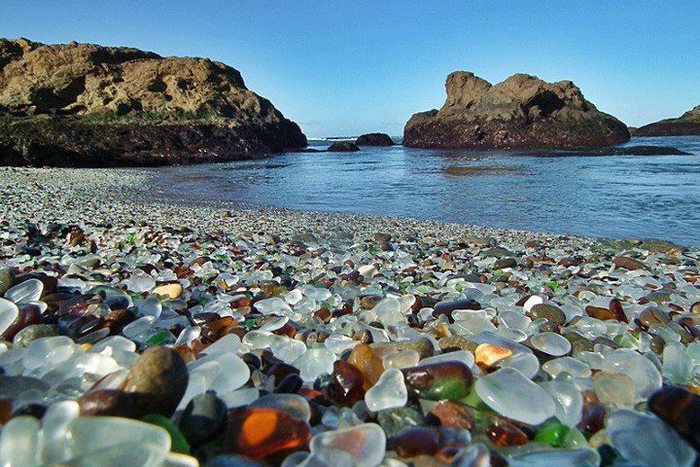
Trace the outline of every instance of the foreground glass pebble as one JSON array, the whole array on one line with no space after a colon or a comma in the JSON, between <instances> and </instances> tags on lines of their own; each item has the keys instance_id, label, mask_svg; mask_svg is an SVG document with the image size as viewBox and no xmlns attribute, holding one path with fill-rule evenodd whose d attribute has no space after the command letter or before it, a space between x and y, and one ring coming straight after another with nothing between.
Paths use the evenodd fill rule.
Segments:
<instances>
[{"instance_id":1,"label":"foreground glass pebble","mask_svg":"<svg viewBox=\"0 0 700 467\"><path fill-rule=\"evenodd\" d=\"M384 372L377 383L366 392L364 399L368 409L374 412L387 409L401 407L405 406L408 398L408 394L404 379L403 373L398 368L390 368Z\"/></svg>"},{"instance_id":2,"label":"foreground glass pebble","mask_svg":"<svg viewBox=\"0 0 700 467\"><path fill-rule=\"evenodd\" d=\"M40 300L44 287L42 282L37 279L29 279L9 289L4 295L4 298L17 304L21 304L38 301Z\"/></svg>"},{"instance_id":3,"label":"foreground glass pebble","mask_svg":"<svg viewBox=\"0 0 700 467\"><path fill-rule=\"evenodd\" d=\"M79 417L71 423L68 436L72 453L77 456L83 456L89 453L103 451L107 448L125 443L135 443L141 445L149 445L164 453L168 452L171 447L171 439L169 433L161 427L131 419L118 417L104 417L94 416L92 417Z\"/></svg>"},{"instance_id":4,"label":"foreground glass pebble","mask_svg":"<svg viewBox=\"0 0 700 467\"><path fill-rule=\"evenodd\" d=\"M429 357L423 359L419 362L421 365L425 365L434 363L443 362L455 361L465 363L463 364L470 368L475 364L475 358L473 353L465 350L458 350L437 355Z\"/></svg>"},{"instance_id":5,"label":"foreground glass pebble","mask_svg":"<svg viewBox=\"0 0 700 467\"><path fill-rule=\"evenodd\" d=\"M15 321L19 315L19 309L16 304L9 300L0 297L0 335L5 333L5 332Z\"/></svg>"},{"instance_id":6,"label":"foreground glass pebble","mask_svg":"<svg viewBox=\"0 0 700 467\"><path fill-rule=\"evenodd\" d=\"M283 411L296 418L305 422L309 422L311 415L311 410L309 404L305 398L297 394L270 394L258 398L249 405L249 407L265 407Z\"/></svg>"},{"instance_id":7,"label":"foreground glass pebble","mask_svg":"<svg viewBox=\"0 0 700 467\"><path fill-rule=\"evenodd\" d=\"M254 459L262 459L278 452L298 449L305 445L309 437L310 428L308 424L282 411L266 407L251 407L247 408L235 409L229 413L227 424L228 428L225 435L224 446L225 452L238 453Z\"/></svg>"},{"instance_id":8,"label":"foreground glass pebble","mask_svg":"<svg viewBox=\"0 0 700 467\"><path fill-rule=\"evenodd\" d=\"M656 390L660 388L662 383L662 378L660 373L656 367L649 359L630 349L618 349L607 354L604 359L601 369L612 373L618 373L627 375L634 381L635 387L635 393L638 398L645 399L649 396Z\"/></svg>"},{"instance_id":9,"label":"foreground glass pebble","mask_svg":"<svg viewBox=\"0 0 700 467\"><path fill-rule=\"evenodd\" d=\"M530 340L532 346L538 350L549 355L556 356L562 356L571 351L571 342L561 335L553 332L544 332L531 337Z\"/></svg>"},{"instance_id":10,"label":"foreground glass pebble","mask_svg":"<svg viewBox=\"0 0 700 467\"><path fill-rule=\"evenodd\" d=\"M680 343L675 343L664 346L663 354L663 362L662 373L663 377L667 379L674 384L684 384L688 382L692 376L693 368L693 363L684 346Z\"/></svg>"},{"instance_id":11,"label":"foreground glass pebble","mask_svg":"<svg viewBox=\"0 0 700 467\"><path fill-rule=\"evenodd\" d=\"M596 466L600 464L600 456L597 451L590 449L557 449L553 450L545 450L513 455L508 458L508 465L512 467L555 466Z\"/></svg>"},{"instance_id":12,"label":"foreground glass pebble","mask_svg":"<svg viewBox=\"0 0 700 467\"><path fill-rule=\"evenodd\" d=\"M39 432L40 428L39 422L36 418L29 416L13 417L8 423L4 425L0 434L0 465L10 467L18 467L31 466L36 464L37 451L39 446L40 434Z\"/></svg>"},{"instance_id":13,"label":"foreground glass pebble","mask_svg":"<svg viewBox=\"0 0 700 467\"><path fill-rule=\"evenodd\" d=\"M592 379L593 388L600 402L604 405L618 407L632 407L637 400L635 393L635 384L631 377L624 374L601 371L595 374Z\"/></svg>"},{"instance_id":14,"label":"foreground glass pebble","mask_svg":"<svg viewBox=\"0 0 700 467\"><path fill-rule=\"evenodd\" d=\"M135 293L140 293L147 292L153 289L156 285L156 283L152 276L151 276L142 270L137 269L125 283L128 289L129 290Z\"/></svg>"},{"instance_id":15,"label":"foreground glass pebble","mask_svg":"<svg viewBox=\"0 0 700 467\"><path fill-rule=\"evenodd\" d=\"M463 363L458 361L446 361L402 369L408 390L419 398L431 400L459 400L468 395L473 383L473 376L470 369Z\"/></svg>"},{"instance_id":16,"label":"foreground glass pebble","mask_svg":"<svg viewBox=\"0 0 700 467\"><path fill-rule=\"evenodd\" d=\"M386 449L386 437L383 429L378 425L371 423L366 423L350 428L320 433L311 438L310 449L313 454L324 452L330 449L343 451L349 454L353 459L357 467L375 467L381 463Z\"/></svg>"},{"instance_id":17,"label":"foreground glass pebble","mask_svg":"<svg viewBox=\"0 0 700 467\"><path fill-rule=\"evenodd\" d=\"M550 394L555 403L555 417L563 424L569 427L575 427L581 421L583 406L583 398L580 391L575 384L569 381L561 380L554 380L542 383L542 387Z\"/></svg>"},{"instance_id":18,"label":"foreground glass pebble","mask_svg":"<svg viewBox=\"0 0 700 467\"><path fill-rule=\"evenodd\" d=\"M115 446L107 447L98 451L87 452L77 456L71 460L69 465L84 466L123 466L158 467L163 466L164 462L169 453L150 444L135 441L123 443Z\"/></svg>"},{"instance_id":19,"label":"foreground glass pebble","mask_svg":"<svg viewBox=\"0 0 700 467\"><path fill-rule=\"evenodd\" d=\"M397 352L389 353L382 358L384 367L387 368L396 368L400 369L415 366L419 363L420 355L416 350L404 350Z\"/></svg>"},{"instance_id":20,"label":"foreground glass pebble","mask_svg":"<svg viewBox=\"0 0 700 467\"><path fill-rule=\"evenodd\" d=\"M293 363L300 371L301 378L305 381L312 382L319 376L326 373L332 373L335 360L335 354L323 346L318 348L308 349Z\"/></svg>"},{"instance_id":21,"label":"foreground glass pebble","mask_svg":"<svg viewBox=\"0 0 700 467\"><path fill-rule=\"evenodd\" d=\"M529 379L535 378L540 369L540 364L538 359L534 354L526 353L519 353L500 361L499 366L502 368L512 368L520 372L524 376Z\"/></svg>"},{"instance_id":22,"label":"foreground glass pebble","mask_svg":"<svg viewBox=\"0 0 700 467\"><path fill-rule=\"evenodd\" d=\"M265 315L289 316L294 312L291 308L285 301L277 297L273 297L275 298L264 299L257 302L254 305L257 311Z\"/></svg>"},{"instance_id":23,"label":"foreground glass pebble","mask_svg":"<svg viewBox=\"0 0 700 467\"><path fill-rule=\"evenodd\" d=\"M591 376L591 369L589 365L582 361L572 357L560 357L548 361L542 364L542 369L553 377L553 378L563 372L567 373L574 377L586 377Z\"/></svg>"},{"instance_id":24,"label":"foreground glass pebble","mask_svg":"<svg viewBox=\"0 0 700 467\"><path fill-rule=\"evenodd\" d=\"M43 441L42 462L49 464L64 462L70 458L71 454L67 437L72 421L79 417L80 408L77 402L73 401L63 401L54 404L48 408L41 422L43 433Z\"/></svg>"},{"instance_id":25,"label":"foreground glass pebble","mask_svg":"<svg viewBox=\"0 0 700 467\"><path fill-rule=\"evenodd\" d=\"M655 415L641 413L626 409L621 409L615 411L608 416L606 427L615 449L620 452L621 456L636 465L649 466L671 466L688 467L694 465L696 453L690 445L674 430Z\"/></svg>"},{"instance_id":26,"label":"foreground glass pebble","mask_svg":"<svg viewBox=\"0 0 700 467\"><path fill-rule=\"evenodd\" d=\"M509 368L504 368L478 379L475 386L478 396L490 407L498 413L508 418L537 426L555 414L555 404L550 395L541 387L528 379L515 369Z\"/></svg>"}]
</instances>

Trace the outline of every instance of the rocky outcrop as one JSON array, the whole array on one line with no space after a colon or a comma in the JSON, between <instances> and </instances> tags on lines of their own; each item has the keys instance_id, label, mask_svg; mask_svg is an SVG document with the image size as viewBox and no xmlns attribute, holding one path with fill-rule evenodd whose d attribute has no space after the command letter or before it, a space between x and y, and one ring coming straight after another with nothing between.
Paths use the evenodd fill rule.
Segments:
<instances>
[{"instance_id":1,"label":"rocky outcrop","mask_svg":"<svg viewBox=\"0 0 700 467\"><path fill-rule=\"evenodd\" d=\"M558 148L601 147L623 143L629 140L630 136L626 126L614 117L597 110L595 106L584 98L579 88L570 81L547 83L533 76L522 74L513 75L504 81L494 85L468 72L456 72L449 75L446 82L447 99L441 109L414 114L405 126L403 144L407 146L431 148Z\"/></svg>"},{"instance_id":2,"label":"rocky outcrop","mask_svg":"<svg viewBox=\"0 0 700 467\"><path fill-rule=\"evenodd\" d=\"M327 150L329 152L355 152L361 149L354 143L350 141L342 141L336 142L331 144Z\"/></svg>"},{"instance_id":3,"label":"rocky outcrop","mask_svg":"<svg viewBox=\"0 0 700 467\"><path fill-rule=\"evenodd\" d=\"M277 152L307 146L306 138L295 123L287 119L268 101L248 89L238 71L226 65L203 58L162 57L153 53L130 48L117 48L86 44L45 45L21 39L15 41L0 39L0 165L120 166L162 165L238 159L261 153Z\"/></svg>"},{"instance_id":4,"label":"rocky outcrop","mask_svg":"<svg viewBox=\"0 0 700 467\"><path fill-rule=\"evenodd\" d=\"M700 104L678 118L668 119L653 123L637 128L635 132L635 136L672 136L695 135L700 135Z\"/></svg>"},{"instance_id":5,"label":"rocky outcrop","mask_svg":"<svg viewBox=\"0 0 700 467\"><path fill-rule=\"evenodd\" d=\"M356 145L361 146L390 146L394 145L394 143L390 136L384 133L370 133L359 136L355 142Z\"/></svg>"}]
</instances>

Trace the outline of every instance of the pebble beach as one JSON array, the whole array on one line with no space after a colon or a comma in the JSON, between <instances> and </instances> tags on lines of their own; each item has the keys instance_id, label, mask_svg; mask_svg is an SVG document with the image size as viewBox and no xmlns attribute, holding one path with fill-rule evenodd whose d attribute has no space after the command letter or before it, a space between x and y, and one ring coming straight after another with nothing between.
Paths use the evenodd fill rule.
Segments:
<instances>
[{"instance_id":1,"label":"pebble beach","mask_svg":"<svg viewBox=\"0 0 700 467\"><path fill-rule=\"evenodd\" d=\"M696 465L700 438L700 299L700 250L660 240L588 238L395 218L263 208L223 202L198 204L153 191L154 171L131 169L0 169L0 465L295 466L357 466Z\"/></svg>"}]
</instances>

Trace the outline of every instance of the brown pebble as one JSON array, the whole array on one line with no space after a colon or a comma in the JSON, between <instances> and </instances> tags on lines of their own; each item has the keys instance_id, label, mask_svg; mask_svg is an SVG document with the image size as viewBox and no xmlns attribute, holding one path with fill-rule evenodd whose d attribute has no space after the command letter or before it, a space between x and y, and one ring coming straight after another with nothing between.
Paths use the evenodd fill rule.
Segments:
<instances>
[{"instance_id":1,"label":"brown pebble","mask_svg":"<svg viewBox=\"0 0 700 467\"><path fill-rule=\"evenodd\" d=\"M646 269L646 266L641 262L625 256L618 256L613 260L613 264L618 268L626 269L629 270L633 270Z\"/></svg>"},{"instance_id":2,"label":"brown pebble","mask_svg":"<svg viewBox=\"0 0 700 467\"><path fill-rule=\"evenodd\" d=\"M136 408L137 416L142 416L153 413L159 414L169 417L173 414L184 394L188 383L188 370L182 358L175 350L165 347L154 347L148 349L138 358L128 374L120 389L136 396Z\"/></svg>"},{"instance_id":3,"label":"brown pebble","mask_svg":"<svg viewBox=\"0 0 700 467\"><path fill-rule=\"evenodd\" d=\"M473 418L468 408L464 405L454 401L446 400L438 404L431 410L430 415L439 421L440 424L445 427L472 430L474 423Z\"/></svg>"}]
</instances>

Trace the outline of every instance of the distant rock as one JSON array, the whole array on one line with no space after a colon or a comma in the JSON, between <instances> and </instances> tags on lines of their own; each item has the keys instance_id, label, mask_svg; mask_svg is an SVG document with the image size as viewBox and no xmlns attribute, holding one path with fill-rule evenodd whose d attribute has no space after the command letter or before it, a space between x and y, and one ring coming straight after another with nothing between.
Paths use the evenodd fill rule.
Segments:
<instances>
[{"instance_id":1,"label":"distant rock","mask_svg":"<svg viewBox=\"0 0 700 467\"><path fill-rule=\"evenodd\" d=\"M111 166L164 165L239 159L258 153L280 152L289 149L306 147L307 140L297 125L284 117L270 102L247 89L239 72L229 66L203 58L161 57L157 54L130 48L117 48L86 44L46 45L24 39L14 40L0 39L0 165Z\"/></svg>"},{"instance_id":2,"label":"distant rock","mask_svg":"<svg viewBox=\"0 0 700 467\"><path fill-rule=\"evenodd\" d=\"M340 142L335 142L326 150L329 152L353 152L361 150L355 143L348 141L342 141Z\"/></svg>"},{"instance_id":3,"label":"distant rock","mask_svg":"<svg viewBox=\"0 0 700 467\"><path fill-rule=\"evenodd\" d=\"M672 136L695 135L700 135L700 104L678 118L668 119L646 125L638 128L635 133L636 136Z\"/></svg>"},{"instance_id":4,"label":"distant rock","mask_svg":"<svg viewBox=\"0 0 700 467\"><path fill-rule=\"evenodd\" d=\"M449 75L446 82L447 99L441 109L414 114L405 126L403 145L413 147L442 148L561 148L600 147L615 145L628 141L630 136L626 126L614 117L598 111L594 105L586 100L578 87L570 81L547 83L533 76L518 73L500 83L493 85L471 73L459 71Z\"/></svg>"},{"instance_id":5,"label":"distant rock","mask_svg":"<svg viewBox=\"0 0 700 467\"><path fill-rule=\"evenodd\" d=\"M369 134L364 134L358 137L355 143L358 146L390 146L394 145L394 143L390 136L384 133L367 133Z\"/></svg>"}]
</instances>

